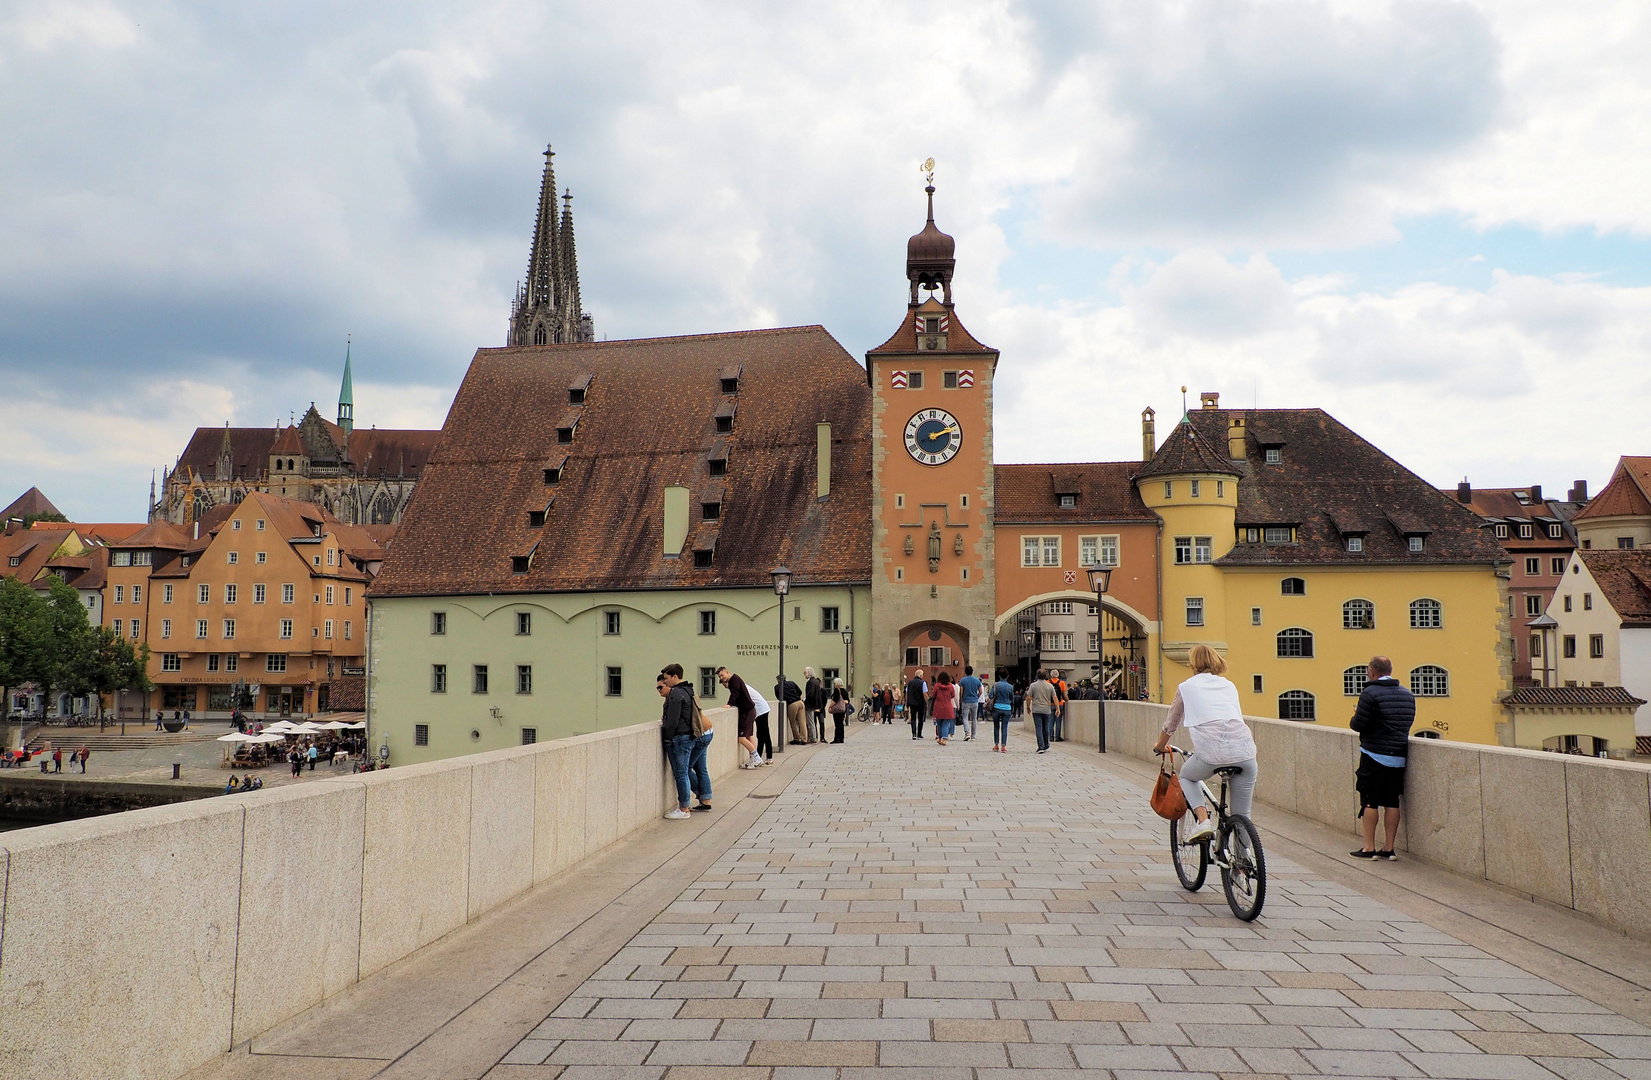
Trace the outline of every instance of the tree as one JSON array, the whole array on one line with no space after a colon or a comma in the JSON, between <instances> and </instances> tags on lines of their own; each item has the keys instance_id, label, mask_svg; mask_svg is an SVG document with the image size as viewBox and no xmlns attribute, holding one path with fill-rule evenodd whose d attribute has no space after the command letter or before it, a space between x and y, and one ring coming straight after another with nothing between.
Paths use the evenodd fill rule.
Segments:
<instances>
[{"instance_id":1,"label":"tree","mask_svg":"<svg viewBox=\"0 0 1651 1080\"><path fill-rule=\"evenodd\" d=\"M10 690L31 681L44 665L50 639L44 600L37 591L13 577L0 579L0 713L5 712Z\"/></svg>"},{"instance_id":2,"label":"tree","mask_svg":"<svg viewBox=\"0 0 1651 1080\"><path fill-rule=\"evenodd\" d=\"M96 651L94 637L79 593L53 574L44 601L48 639L31 679L41 690L44 702L49 702L56 690L62 689L78 696L90 691L89 675L94 665L87 655Z\"/></svg>"}]
</instances>

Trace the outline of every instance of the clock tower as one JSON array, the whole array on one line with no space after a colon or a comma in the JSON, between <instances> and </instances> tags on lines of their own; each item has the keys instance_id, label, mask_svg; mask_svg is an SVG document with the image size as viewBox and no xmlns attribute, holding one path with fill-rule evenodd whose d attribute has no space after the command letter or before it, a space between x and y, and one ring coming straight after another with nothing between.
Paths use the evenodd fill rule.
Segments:
<instances>
[{"instance_id":1,"label":"clock tower","mask_svg":"<svg viewBox=\"0 0 1651 1080\"><path fill-rule=\"evenodd\" d=\"M998 352L976 341L958 320L952 297L955 241L935 225L931 172L926 226L908 241L909 302L903 323L885 343L867 352L866 365L873 397L872 680L900 684L920 667L932 686L937 671L949 671L955 682L969 663L984 680L990 676L995 605L993 512L994 498L992 391Z\"/></svg>"}]
</instances>

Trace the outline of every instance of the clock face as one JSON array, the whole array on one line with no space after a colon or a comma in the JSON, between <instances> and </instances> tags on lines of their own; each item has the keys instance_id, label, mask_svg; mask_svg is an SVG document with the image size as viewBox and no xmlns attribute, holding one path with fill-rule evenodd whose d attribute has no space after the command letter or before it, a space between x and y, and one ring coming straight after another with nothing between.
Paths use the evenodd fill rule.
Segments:
<instances>
[{"instance_id":1,"label":"clock face","mask_svg":"<svg viewBox=\"0 0 1651 1080\"><path fill-rule=\"evenodd\" d=\"M926 409L918 412L909 420L905 428L904 441L909 454L918 462L927 465L939 465L950 461L958 452L961 446L961 428L955 417L942 409Z\"/></svg>"}]
</instances>

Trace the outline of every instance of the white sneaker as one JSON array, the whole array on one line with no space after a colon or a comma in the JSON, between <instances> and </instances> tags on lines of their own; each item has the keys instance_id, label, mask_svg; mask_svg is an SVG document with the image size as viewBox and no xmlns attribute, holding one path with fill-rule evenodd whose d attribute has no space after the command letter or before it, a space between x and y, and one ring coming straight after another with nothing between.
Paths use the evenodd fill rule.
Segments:
<instances>
[{"instance_id":1,"label":"white sneaker","mask_svg":"<svg viewBox=\"0 0 1651 1080\"><path fill-rule=\"evenodd\" d=\"M761 767L763 763L761 756L754 753L749 758L747 768L754 768Z\"/></svg>"},{"instance_id":2,"label":"white sneaker","mask_svg":"<svg viewBox=\"0 0 1651 1080\"><path fill-rule=\"evenodd\" d=\"M1212 815L1201 822L1197 822L1182 835L1182 842L1193 842L1208 837L1213 836L1216 830L1215 820Z\"/></svg>"},{"instance_id":3,"label":"white sneaker","mask_svg":"<svg viewBox=\"0 0 1651 1080\"><path fill-rule=\"evenodd\" d=\"M665 815L665 818L671 820L681 820L690 818L690 814L678 808Z\"/></svg>"}]
</instances>

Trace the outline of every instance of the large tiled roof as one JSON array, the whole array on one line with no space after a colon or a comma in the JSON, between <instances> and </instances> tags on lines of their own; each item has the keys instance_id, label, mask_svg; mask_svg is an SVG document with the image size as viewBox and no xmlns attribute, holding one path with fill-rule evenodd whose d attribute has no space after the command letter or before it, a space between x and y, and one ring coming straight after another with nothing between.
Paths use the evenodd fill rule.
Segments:
<instances>
[{"instance_id":1,"label":"large tiled roof","mask_svg":"<svg viewBox=\"0 0 1651 1080\"><path fill-rule=\"evenodd\" d=\"M995 523L1157 521L1156 516L1144 503L1129 477L1139 466L1135 461L1074 464L1020 464L995 466ZM1077 494L1077 507L1064 509L1058 504L1060 494Z\"/></svg>"},{"instance_id":2,"label":"large tiled roof","mask_svg":"<svg viewBox=\"0 0 1651 1080\"><path fill-rule=\"evenodd\" d=\"M36 487L31 487L4 509L0 511L0 523L12 518L34 517L43 514L55 514L62 516L57 507Z\"/></svg>"},{"instance_id":3,"label":"large tiled roof","mask_svg":"<svg viewBox=\"0 0 1651 1080\"><path fill-rule=\"evenodd\" d=\"M1651 627L1651 548L1645 549L1582 549L1578 554L1599 586L1607 601L1626 627Z\"/></svg>"},{"instance_id":4,"label":"large tiled roof","mask_svg":"<svg viewBox=\"0 0 1651 1080\"><path fill-rule=\"evenodd\" d=\"M1518 687L1501 698L1504 705L1534 707L1597 707L1636 708L1646 702L1634 696L1623 687Z\"/></svg>"},{"instance_id":5,"label":"large tiled roof","mask_svg":"<svg viewBox=\"0 0 1651 1080\"><path fill-rule=\"evenodd\" d=\"M1201 424L1179 423L1149 461L1136 469L1135 475L1139 478L1193 474L1207 474L1241 476L1243 471L1226 455L1227 444L1225 431L1218 432L1212 437Z\"/></svg>"},{"instance_id":6,"label":"large tiled roof","mask_svg":"<svg viewBox=\"0 0 1651 1080\"><path fill-rule=\"evenodd\" d=\"M1466 506L1479 515L1490 525L1500 522L1509 524L1508 537L1497 540L1506 550L1520 552L1550 551L1561 548L1568 549L1574 546L1567 530L1557 540L1548 536L1548 526L1557 523L1563 525L1567 519L1556 502L1545 500L1533 503L1529 501L1529 488L1472 488ZM1532 536L1525 540L1519 536L1518 526L1525 523L1532 525ZM1441 493L1460 502L1457 492L1452 489L1441 489Z\"/></svg>"},{"instance_id":7,"label":"large tiled roof","mask_svg":"<svg viewBox=\"0 0 1651 1080\"><path fill-rule=\"evenodd\" d=\"M14 577L25 583L32 582L53 556L72 535L78 537L72 525L58 524L54 527L24 529L13 527L0 536L0 572L0 576ZM13 558L19 559L17 567L10 564Z\"/></svg>"},{"instance_id":8,"label":"large tiled roof","mask_svg":"<svg viewBox=\"0 0 1651 1080\"><path fill-rule=\"evenodd\" d=\"M268 471L270 457L276 453L305 454L299 426L271 427L264 428L198 427L177 463L177 471L186 476L190 470L207 480L215 477L225 434L229 436L235 479L255 479ZM359 476L418 476L440 436L439 430L359 428L347 436L333 422L322 420L322 426L339 446L347 447L352 473Z\"/></svg>"},{"instance_id":9,"label":"large tiled roof","mask_svg":"<svg viewBox=\"0 0 1651 1080\"><path fill-rule=\"evenodd\" d=\"M1651 457L1624 456L1620 460L1616 471L1607 486L1574 517L1578 521L1606 517L1651 515Z\"/></svg>"},{"instance_id":10,"label":"large tiled roof","mask_svg":"<svg viewBox=\"0 0 1651 1080\"><path fill-rule=\"evenodd\" d=\"M365 477L384 476L419 476L442 434L440 430L394 429L357 429L347 437L347 447L354 473Z\"/></svg>"},{"instance_id":11,"label":"large tiled roof","mask_svg":"<svg viewBox=\"0 0 1651 1080\"><path fill-rule=\"evenodd\" d=\"M1239 543L1220 562L1225 565L1439 565L1505 562L1508 557L1474 512L1433 487L1321 409L1275 410L1198 409L1187 417L1205 445L1225 451L1230 417L1241 416L1247 419L1246 459L1228 462L1239 474L1237 526L1295 525L1297 542L1286 544ZM1425 533L1424 551L1415 554L1407 551L1407 533ZM1363 534L1363 552L1346 551L1345 533ZM1282 462L1265 464L1263 445L1281 446Z\"/></svg>"},{"instance_id":12,"label":"large tiled roof","mask_svg":"<svg viewBox=\"0 0 1651 1080\"><path fill-rule=\"evenodd\" d=\"M373 591L378 596L768 585L770 569L785 563L799 582L862 582L870 579L870 399L863 370L821 326L695 336L479 350L474 357ZM663 494L674 484L690 490L690 530L681 557L663 557ZM816 498L816 422L832 424L831 493ZM703 494L721 484L721 521L701 520ZM716 432L716 414L730 400L737 406L732 433ZM720 447L726 450L726 477L711 477L708 464ZM694 569L695 548L715 550L711 568ZM571 406L568 390L590 377L583 405ZM570 412L578 417L571 444L558 443ZM528 573L512 573L512 558L532 554ZM738 377L738 394L724 397L720 379ZM546 485L543 471L560 463L559 483ZM530 526L529 511L548 511L544 527Z\"/></svg>"}]
</instances>

